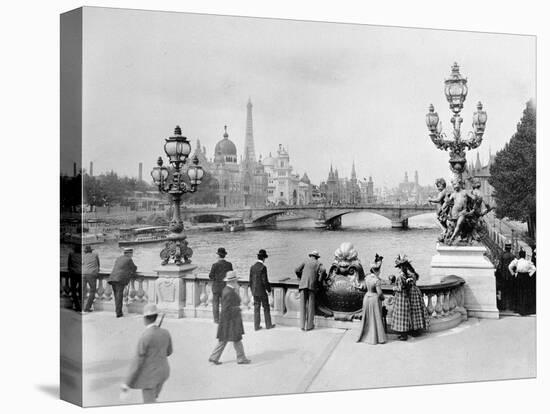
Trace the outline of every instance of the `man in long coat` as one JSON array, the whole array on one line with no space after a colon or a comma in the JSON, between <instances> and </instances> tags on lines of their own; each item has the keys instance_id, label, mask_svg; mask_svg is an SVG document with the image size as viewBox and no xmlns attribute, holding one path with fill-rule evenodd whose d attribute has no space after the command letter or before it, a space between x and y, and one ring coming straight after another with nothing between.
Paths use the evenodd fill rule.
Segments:
<instances>
[{"instance_id":1,"label":"man in long coat","mask_svg":"<svg viewBox=\"0 0 550 414\"><path fill-rule=\"evenodd\" d=\"M320 254L315 250L309 254L307 259L295 269L295 273L300 280L299 286L300 296L300 309L301 330L308 331L314 329L315 305L315 294L319 282L321 278L326 276L326 271L322 264L319 262Z\"/></svg>"},{"instance_id":2,"label":"man in long coat","mask_svg":"<svg viewBox=\"0 0 550 414\"><path fill-rule=\"evenodd\" d=\"M514 310L514 293L515 289L513 276L510 272L508 268L511 262L515 259L515 255L511 251L511 241L505 241L505 250L501 256L500 256L496 271L496 284L497 290L500 294L497 303L500 310Z\"/></svg>"},{"instance_id":3,"label":"man in long coat","mask_svg":"<svg viewBox=\"0 0 550 414\"><path fill-rule=\"evenodd\" d=\"M227 252L222 246L217 251L218 261L213 264L209 276L212 281L212 290L213 298L212 302L214 323L219 323L219 312L221 295L226 283L224 282L227 272L233 270L232 263L225 260Z\"/></svg>"},{"instance_id":4,"label":"man in long coat","mask_svg":"<svg viewBox=\"0 0 550 414\"><path fill-rule=\"evenodd\" d=\"M262 306L264 311L264 317L266 329L270 329L275 327L271 320L269 300L267 294L271 292L271 288L267 274L267 269L264 263L265 260L268 256L264 249L260 249L258 254L256 263L250 267L250 287L254 300L254 326L255 330L263 329L260 325L260 306Z\"/></svg>"},{"instance_id":5,"label":"man in long coat","mask_svg":"<svg viewBox=\"0 0 550 414\"><path fill-rule=\"evenodd\" d=\"M242 341L242 336L244 333L244 328L242 319L240 306L241 300L237 292L239 287L238 283L238 279L235 271L229 271L225 279L226 285L223 290L221 301L222 306L221 309L220 321L218 326L217 335L218 343L209 358L209 362L218 365L222 363L219 360L228 341L233 343L237 356L237 364L248 364L252 361L246 358Z\"/></svg>"},{"instance_id":6,"label":"man in long coat","mask_svg":"<svg viewBox=\"0 0 550 414\"><path fill-rule=\"evenodd\" d=\"M123 315L122 309L123 301L123 295L124 289L129 282L132 275L136 272L137 268L132 259L133 249L125 247L123 255L117 258L112 271L107 281L112 287L114 296L116 317L122 317Z\"/></svg>"},{"instance_id":7,"label":"man in long coat","mask_svg":"<svg viewBox=\"0 0 550 414\"><path fill-rule=\"evenodd\" d=\"M144 307L144 321L146 328L138 342L137 353L133 361L128 375L125 384L122 385L122 391L127 392L128 388L141 389L144 403L151 403L156 402L163 385L169 376L170 370L167 357L171 355L173 351L171 336L167 330L161 328L155 323L158 315L157 305L149 304Z\"/></svg>"}]
</instances>

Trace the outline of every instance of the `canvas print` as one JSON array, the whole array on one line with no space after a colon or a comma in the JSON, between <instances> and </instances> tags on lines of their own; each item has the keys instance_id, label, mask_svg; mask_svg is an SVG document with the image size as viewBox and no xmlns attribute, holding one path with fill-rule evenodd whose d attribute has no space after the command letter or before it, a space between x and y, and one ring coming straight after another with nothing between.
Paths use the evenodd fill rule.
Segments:
<instances>
[{"instance_id":1,"label":"canvas print","mask_svg":"<svg viewBox=\"0 0 550 414\"><path fill-rule=\"evenodd\" d=\"M61 185L60 250L61 398L82 406L102 406L536 377L536 40L535 36L86 7L61 14Z\"/></svg>"}]
</instances>

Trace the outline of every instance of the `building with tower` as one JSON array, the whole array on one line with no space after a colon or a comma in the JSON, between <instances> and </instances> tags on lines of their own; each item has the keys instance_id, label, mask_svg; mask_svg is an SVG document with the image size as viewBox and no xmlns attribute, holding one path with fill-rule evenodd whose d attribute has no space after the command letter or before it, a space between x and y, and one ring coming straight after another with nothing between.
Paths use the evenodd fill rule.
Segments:
<instances>
[{"instance_id":1,"label":"building with tower","mask_svg":"<svg viewBox=\"0 0 550 414\"><path fill-rule=\"evenodd\" d=\"M256 160L254 144L252 113L252 104L249 98L247 105L246 126L243 156L239 163L236 146L229 136L227 126L224 127L223 137L215 146L213 159L208 160L206 147L202 146L198 139L194 155L198 157L200 165L214 178L217 189L218 206L223 207L241 207L246 206L257 207L266 205L268 196L268 177L261 159Z\"/></svg>"}]
</instances>

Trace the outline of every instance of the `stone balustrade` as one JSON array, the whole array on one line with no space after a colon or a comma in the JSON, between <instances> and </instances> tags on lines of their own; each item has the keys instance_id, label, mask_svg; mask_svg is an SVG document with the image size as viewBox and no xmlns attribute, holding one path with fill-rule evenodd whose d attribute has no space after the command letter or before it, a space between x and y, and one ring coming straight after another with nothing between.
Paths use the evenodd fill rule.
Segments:
<instances>
[{"instance_id":1,"label":"stone balustrade","mask_svg":"<svg viewBox=\"0 0 550 414\"><path fill-rule=\"evenodd\" d=\"M178 303L176 295L171 295L163 284L167 282L152 272L138 272L131 280L124 291L123 313L142 313L143 307L148 302L157 303L162 311L164 302L174 302L181 309L174 313L172 304L166 316L200 318L212 318L212 283L206 274L189 273L181 276L183 293ZM430 331L434 332L455 327L468 317L464 305L464 279L454 276L448 276L439 283L422 285L418 286L422 292L428 311L431 316ZM282 281L271 283L272 289L269 300L273 322L282 325L299 326L299 307L300 295L298 289L298 279L289 278ZM101 271L98 277L96 295L93 307L95 311L114 311L114 300L112 288L106 281L109 273ZM242 316L245 321L252 321L254 308L253 297L247 280L239 280L239 292L241 299ZM72 304L68 273L62 270L60 285L61 307L71 308ZM351 322L339 321L321 316L316 316L315 326L350 328L359 326L359 321L355 320ZM393 307L393 286L384 284L382 289L386 297L385 304L388 310L388 326L390 326ZM86 287L84 291L84 303L90 290Z\"/></svg>"}]
</instances>

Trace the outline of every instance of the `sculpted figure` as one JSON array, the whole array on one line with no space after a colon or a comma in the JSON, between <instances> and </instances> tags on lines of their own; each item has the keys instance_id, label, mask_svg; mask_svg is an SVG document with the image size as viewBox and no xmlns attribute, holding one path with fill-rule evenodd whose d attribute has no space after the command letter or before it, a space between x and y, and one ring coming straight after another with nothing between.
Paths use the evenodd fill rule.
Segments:
<instances>
[{"instance_id":1,"label":"sculpted figure","mask_svg":"<svg viewBox=\"0 0 550 414\"><path fill-rule=\"evenodd\" d=\"M446 181L442 178L438 178L435 183L438 193L435 198L429 198L428 201L433 204L437 204L437 217L438 223L442 229L442 233L438 241L443 241L445 234L447 230L447 222L448 208L443 208L448 197L448 192L446 188Z\"/></svg>"},{"instance_id":2,"label":"sculpted figure","mask_svg":"<svg viewBox=\"0 0 550 414\"><path fill-rule=\"evenodd\" d=\"M458 234L462 232L464 223L468 212L468 205L471 195L464 190L463 182L459 180L456 180L452 182L454 192L450 194L447 200L442 207L442 209L449 209L449 215L447 221L447 232L445 238L447 244L451 244L454 241Z\"/></svg>"}]
</instances>

